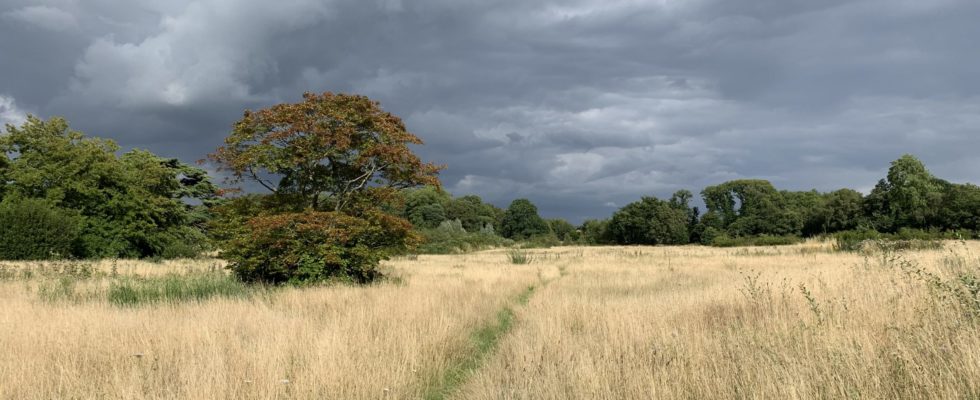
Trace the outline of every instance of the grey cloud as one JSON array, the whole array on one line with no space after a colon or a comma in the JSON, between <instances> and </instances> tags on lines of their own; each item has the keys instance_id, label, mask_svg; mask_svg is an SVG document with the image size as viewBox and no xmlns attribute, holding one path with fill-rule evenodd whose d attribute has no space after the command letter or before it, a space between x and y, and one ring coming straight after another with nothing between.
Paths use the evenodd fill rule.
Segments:
<instances>
[{"instance_id":1,"label":"grey cloud","mask_svg":"<svg viewBox=\"0 0 980 400\"><path fill-rule=\"evenodd\" d=\"M6 19L31 24L38 27L54 31L66 31L74 29L78 27L78 23L72 14L65 11L59 8L43 5L28 6L4 12L2 16Z\"/></svg>"},{"instance_id":2,"label":"grey cloud","mask_svg":"<svg viewBox=\"0 0 980 400\"><path fill-rule=\"evenodd\" d=\"M193 161L212 151L244 109L297 100L303 91L354 91L377 99L427 142L416 150L429 160L448 165L442 180L456 194L478 194L503 206L516 197L530 197L548 215L576 219L609 215L608 203L623 205L644 195L666 196L680 188L693 190L738 177L763 177L786 189L871 188L893 159L908 151L921 156L936 174L958 181L980 181L974 150L980 145L980 83L974 76L980 65L972 43L980 34L980 4L966 0L892 0L828 1L782 0L614 1L580 0L550 2L417 0L257 2L228 0L41 2L12 0L0 10L6 20L30 7L63 10L75 19L71 35L23 22L0 24L0 54L16 54L0 65L0 92L17 99L17 108L65 116L80 130L115 138L126 147L146 147Z\"/></svg>"}]
</instances>

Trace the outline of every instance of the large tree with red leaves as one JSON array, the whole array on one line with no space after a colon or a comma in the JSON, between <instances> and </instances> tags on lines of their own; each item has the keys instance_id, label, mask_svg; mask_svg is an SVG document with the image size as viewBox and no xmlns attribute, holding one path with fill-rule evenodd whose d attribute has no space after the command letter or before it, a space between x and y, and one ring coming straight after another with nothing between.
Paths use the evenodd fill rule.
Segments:
<instances>
[{"instance_id":1,"label":"large tree with red leaves","mask_svg":"<svg viewBox=\"0 0 980 400\"><path fill-rule=\"evenodd\" d=\"M328 92L323 94L305 93L302 102L276 105L259 111L247 111L220 148L209 156L232 175L234 181L251 180L271 191L277 196L299 208L345 212L367 198L373 201L397 189L422 185L438 185L438 166L422 162L408 146L422 144L421 140L407 130L401 119L383 110L378 103L360 95L336 94Z\"/></svg>"},{"instance_id":2,"label":"large tree with red leaves","mask_svg":"<svg viewBox=\"0 0 980 400\"><path fill-rule=\"evenodd\" d=\"M404 188L422 185L438 185L438 166L422 162L408 146L422 144L419 138L408 131L399 118L383 110L378 103L360 95L328 93L318 94L306 93L300 103L277 105L257 111L246 111L225 141L210 158L229 173L233 182L253 181L272 192L271 196L242 198L233 201L218 215L224 218L224 253L237 275L245 281L306 283L311 281L338 280L365 282L376 279L378 261L395 251L402 251L417 241L408 221L381 211L381 206Z\"/></svg>"}]
</instances>

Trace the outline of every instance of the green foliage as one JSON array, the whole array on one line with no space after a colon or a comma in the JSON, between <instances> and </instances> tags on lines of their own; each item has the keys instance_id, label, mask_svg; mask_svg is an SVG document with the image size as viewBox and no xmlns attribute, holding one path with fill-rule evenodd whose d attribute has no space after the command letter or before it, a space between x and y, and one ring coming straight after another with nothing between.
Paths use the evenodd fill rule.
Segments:
<instances>
[{"instance_id":1,"label":"green foliage","mask_svg":"<svg viewBox=\"0 0 980 400\"><path fill-rule=\"evenodd\" d=\"M481 229L469 233L458 219L450 221L444 221L437 228L422 230L421 233L423 237L422 243L417 247L416 252L424 254L445 254L462 253L512 245L513 241L501 237L495 234L492 225L486 225Z\"/></svg>"},{"instance_id":2,"label":"green foliage","mask_svg":"<svg viewBox=\"0 0 980 400\"><path fill-rule=\"evenodd\" d=\"M734 237L761 235L799 235L803 221L790 211L783 196L766 180L736 180L705 188L702 192L708 210L719 218L719 228Z\"/></svg>"},{"instance_id":3,"label":"green foliage","mask_svg":"<svg viewBox=\"0 0 980 400\"><path fill-rule=\"evenodd\" d=\"M417 244L418 239L411 230L411 225L403 219L375 211L358 217L336 212L323 212L308 210L303 212L260 215L248 220L246 229L230 240L223 256L230 261L230 268L242 281L275 284L286 283L297 284L330 281L345 281L359 283L367 283L381 276L378 267L379 261L391 255L403 252Z\"/></svg>"},{"instance_id":4,"label":"green foliage","mask_svg":"<svg viewBox=\"0 0 980 400\"><path fill-rule=\"evenodd\" d=\"M689 240L689 234L690 216L687 210L676 203L668 203L652 197L643 197L641 201L628 204L613 215L609 223L608 228L612 238L619 244L629 245L644 244L648 245L667 244L686 244Z\"/></svg>"},{"instance_id":5,"label":"green foliage","mask_svg":"<svg viewBox=\"0 0 980 400\"><path fill-rule=\"evenodd\" d=\"M5 196L28 199L40 199L80 217L78 237L70 252L60 255L84 258L107 257L162 257L195 255L208 245L201 232L203 228L201 213L214 202L216 190L203 170L183 164L177 160L162 158L142 150L133 150L117 158L118 145L108 140L88 137L70 129L65 119L55 118L45 121L32 116L20 127L7 126L8 133L0 136L0 152L3 166L0 192Z\"/></svg>"},{"instance_id":6,"label":"green foliage","mask_svg":"<svg viewBox=\"0 0 980 400\"><path fill-rule=\"evenodd\" d=\"M11 196L0 202L0 259L9 260L37 260L62 258L71 254L71 249L77 239L80 228L80 218L54 206L49 201L37 199L21 199Z\"/></svg>"},{"instance_id":7,"label":"green foliage","mask_svg":"<svg viewBox=\"0 0 980 400\"><path fill-rule=\"evenodd\" d=\"M305 93L301 102L281 104L257 111L246 111L225 141L210 158L232 174L233 182L250 180L268 189L272 195L239 200L217 210L216 237L222 237L223 255L231 261L230 267L241 280L248 282L304 284L327 281L370 282L380 277L379 262L393 254L400 254L417 245L419 239L410 222L395 213L402 189L426 185L438 187L437 173L442 168L422 161L408 147L423 142L407 130L399 118L383 110L378 103L360 95L335 94L327 92L322 94ZM407 215L421 225L436 226L446 217L439 190L426 188L410 194Z\"/></svg>"},{"instance_id":8,"label":"green foliage","mask_svg":"<svg viewBox=\"0 0 980 400\"><path fill-rule=\"evenodd\" d=\"M572 243L579 240L579 231L569 222L563 219L550 219L546 221L549 225L551 231L557 240L566 243Z\"/></svg>"},{"instance_id":9,"label":"green foliage","mask_svg":"<svg viewBox=\"0 0 980 400\"><path fill-rule=\"evenodd\" d=\"M711 239L710 245L716 247L735 247L758 246L772 246L789 245L801 243L803 240L801 237L790 235L779 236L765 235L742 237L731 237L723 233L715 236Z\"/></svg>"},{"instance_id":10,"label":"green foliage","mask_svg":"<svg viewBox=\"0 0 980 400\"><path fill-rule=\"evenodd\" d=\"M512 264L519 265L524 265L529 264L533 261L533 257L528 250L524 249L515 248L508 251L508 258Z\"/></svg>"},{"instance_id":11,"label":"green foliage","mask_svg":"<svg viewBox=\"0 0 980 400\"><path fill-rule=\"evenodd\" d=\"M613 244L614 240L608 228L609 224L609 220L600 220L590 219L585 221L584 221L579 230L581 231L580 242L589 245L598 245Z\"/></svg>"},{"instance_id":12,"label":"green foliage","mask_svg":"<svg viewBox=\"0 0 980 400\"><path fill-rule=\"evenodd\" d=\"M501 225L501 233L504 237L515 240L522 240L527 239L533 236L542 235L550 233L550 229L546 221L539 216L537 208L529 199L516 199L510 205L505 212Z\"/></svg>"},{"instance_id":13,"label":"green foliage","mask_svg":"<svg viewBox=\"0 0 980 400\"><path fill-rule=\"evenodd\" d=\"M488 226L499 229L498 219L502 216L504 210L501 210L491 204L484 203L479 196L472 195L468 195L459 198L453 199L446 204L446 210L447 218L451 220L459 220L464 228L468 231L472 232L483 229Z\"/></svg>"},{"instance_id":14,"label":"green foliage","mask_svg":"<svg viewBox=\"0 0 980 400\"><path fill-rule=\"evenodd\" d=\"M405 206L403 216L411 222L417 229L427 229L436 227L447 219L446 207L451 201L447 193L436 187L431 186L427 186L406 191L405 198Z\"/></svg>"},{"instance_id":15,"label":"green foliage","mask_svg":"<svg viewBox=\"0 0 980 400\"><path fill-rule=\"evenodd\" d=\"M862 212L863 195L859 192L849 189L840 189L826 195L826 204L823 210L822 223L823 221L823 233L843 231L856 229L862 222L864 218Z\"/></svg>"},{"instance_id":16,"label":"green foliage","mask_svg":"<svg viewBox=\"0 0 980 400\"><path fill-rule=\"evenodd\" d=\"M229 298L246 297L249 293L249 289L243 283L224 273L215 272L182 275L172 274L160 277L131 277L121 278L111 283L107 295L108 301L112 304L120 306L134 306L158 302L175 303L206 300L215 297L224 297Z\"/></svg>"},{"instance_id":17,"label":"green foliage","mask_svg":"<svg viewBox=\"0 0 980 400\"><path fill-rule=\"evenodd\" d=\"M894 233L883 233L868 229L855 230L838 232L833 235L834 249L838 251L872 251L879 250L888 251L922 249L942 249L942 240L961 240L975 237L976 233L971 231L941 231L937 229L927 230L903 228Z\"/></svg>"}]
</instances>

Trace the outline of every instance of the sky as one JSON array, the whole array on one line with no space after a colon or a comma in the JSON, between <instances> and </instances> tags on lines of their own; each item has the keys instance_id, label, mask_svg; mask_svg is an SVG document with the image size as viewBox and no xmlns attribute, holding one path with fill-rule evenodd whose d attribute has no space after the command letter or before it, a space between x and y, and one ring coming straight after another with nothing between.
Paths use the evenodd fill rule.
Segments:
<instances>
[{"instance_id":1,"label":"sky","mask_svg":"<svg viewBox=\"0 0 980 400\"><path fill-rule=\"evenodd\" d=\"M27 114L67 117L72 127L90 135L112 138L125 148L143 148L192 163L215 149L245 110L300 100L303 92L349 92L367 95L404 120L409 130L426 142L415 150L423 159L448 166L440 179L453 195L476 194L503 208L514 198L530 198L545 216L573 220L608 217L614 210L645 195L666 198L680 188L697 193L706 186L741 178L768 179L780 189L828 191L848 187L867 192L886 172L889 162L908 152L920 157L935 175L956 182L980 182L980 51L980 2L973 0L650 0L644 1L410 0L0 0L0 123L21 123Z\"/></svg>"}]
</instances>

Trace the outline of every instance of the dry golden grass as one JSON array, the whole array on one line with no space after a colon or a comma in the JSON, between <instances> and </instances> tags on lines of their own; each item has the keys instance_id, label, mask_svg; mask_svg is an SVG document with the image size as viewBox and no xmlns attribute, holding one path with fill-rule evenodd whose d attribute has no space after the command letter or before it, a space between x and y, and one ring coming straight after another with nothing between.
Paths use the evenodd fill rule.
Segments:
<instances>
[{"instance_id":1,"label":"dry golden grass","mask_svg":"<svg viewBox=\"0 0 980 400\"><path fill-rule=\"evenodd\" d=\"M814 398L976 398L980 393L980 325L969 321L958 304L940 301L913 271L919 267L938 277L949 278L956 269L980 270L977 243L950 243L945 250L886 255L834 254L826 244L810 243L799 246L774 248L712 249L696 247L670 248L606 248L578 249L578 258L565 258L567 276L543 288L517 316L519 324L502 343L492 360L457 393L460 399Z\"/></svg>"},{"instance_id":2,"label":"dry golden grass","mask_svg":"<svg viewBox=\"0 0 980 400\"><path fill-rule=\"evenodd\" d=\"M503 309L513 309L514 321L495 348L489 345L483 361L469 364L450 396L461 399L692 398L972 398L980 396L980 324L965 314L968 305L938 297L946 290L932 276L950 282L956 272L980 271L980 243L948 243L947 249L886 255L831 252L828 244L814 243L784 247L716 249L699 247L570 247L531 251L530 265L511 265L506 249L457 256L424 256L385 263L397 279L368 287L337 286L301 289L256 290L246 297L120 306L109 303L103 294L112 281L130 276L200 273L221 268L214 260L186 260L163 265L119 260L94 263L81 272L61 264L2 264L0 274L0 398L23 399L79 398L169 398L192 399L273 398L414 399L432 395L445 375L481 351L471 334L493 323ZM60 297L42 296L44 289L73 276L72 291L86 295ZM525 306L515 299L531 285L538 286Z\"/></svg>"},{"instance_id":3,"label":"dry golden grass","mask_svg":"<svg viewBox=\"0 0 980 400\"><path fill-rule=\"evenodd\" d=\"M359 288L342 286L268 291L246 299L215 299L199 302L118 307L94 298L81 301L47 300L38 297L37 288L47 278L9 279L0 284L0 398L21 399L171 398L175 399L306 398L419 398L440 379L443 369L472 350L468 333L492 317L512 297L539 280L538 268L511 268L502 257L454 268L455 258L422 256L416 261L397 261L392 264L402 281ZM140 264L131 271L150 274L186 269L192 261L171 265ZM112 279L106 276L79 280L75 290L85 292ZM207 269L211 261L190 264L190 269ZM107 273L112 263L99 263L95 267Z\"/></svg>"}]
</instances>

